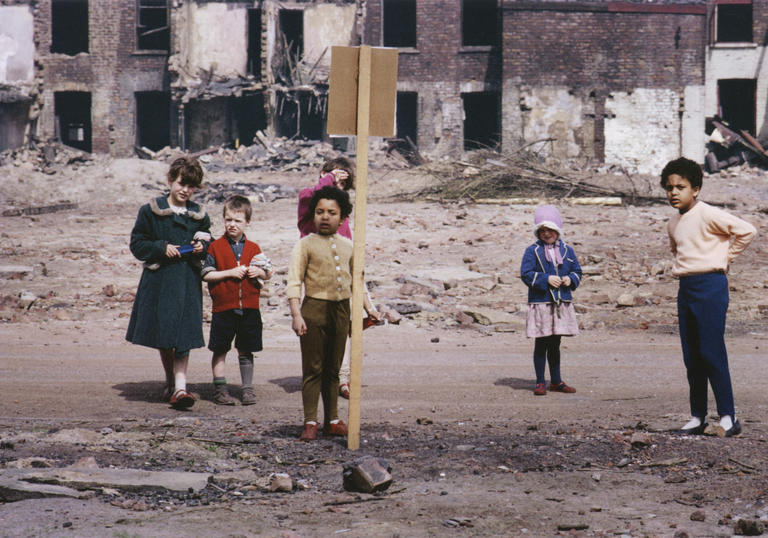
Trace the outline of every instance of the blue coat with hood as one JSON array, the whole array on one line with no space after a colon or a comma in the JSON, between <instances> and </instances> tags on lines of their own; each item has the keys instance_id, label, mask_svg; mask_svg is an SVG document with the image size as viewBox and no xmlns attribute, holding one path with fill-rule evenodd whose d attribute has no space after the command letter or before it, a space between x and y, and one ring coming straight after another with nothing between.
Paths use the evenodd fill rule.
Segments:
<instances>
[{"instance_id":1,"label":"blue coat with hood","mask_svg":"<svg viewBox=\"0 0 768 538\"><path fill-rule=\"evenodd\" d=\"M554 245L562 254L563 264L558 266L546 259L544 241L538 240L527 248L523 256L520 273L521 278L528 288L528 303L555 303L572 301L572 291L578 287L582 278L582 271L578 260L572 247L564 242L558 239ZM571 285L553 289L548 283L548 277L551 275L562 277L567 276L571 279Z\"/></svg>"}]
</instances>

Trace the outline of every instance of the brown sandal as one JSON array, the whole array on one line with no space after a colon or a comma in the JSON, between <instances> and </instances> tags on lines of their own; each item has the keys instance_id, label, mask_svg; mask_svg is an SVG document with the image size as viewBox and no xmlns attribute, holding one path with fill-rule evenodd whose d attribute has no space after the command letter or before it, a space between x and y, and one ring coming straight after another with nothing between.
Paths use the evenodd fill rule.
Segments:
<instances>
[{"instance_id":1,"label":"brown sandal","mask_svg":"<svg viewBox=\"0 0 768 538\"><path fill-rule=\"evenodd\" d=\"M172 394L170 401L171 406L176 409L187 409L193 406L196 400L195 397L184 389L178 389Z\"/></svg>"}]
</instances>

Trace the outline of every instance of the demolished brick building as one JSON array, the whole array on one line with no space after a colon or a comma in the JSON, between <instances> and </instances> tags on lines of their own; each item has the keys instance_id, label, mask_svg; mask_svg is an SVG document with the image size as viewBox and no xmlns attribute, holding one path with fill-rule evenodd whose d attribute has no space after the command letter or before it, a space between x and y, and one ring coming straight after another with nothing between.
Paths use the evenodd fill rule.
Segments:
<instances>
[{"instance_id":1,"label":"demolished brick building","mask_svg":"<svg viewBox=\"0 0 768 538\"><path fill-rule=\"evenodd\" d=\"M122 156L133 154L135 145L157 150L169 144L194 151L213 146L252 142L257 129L287 136L322 137L331 46L354 44L359 7L352 1L286 3L269 0L258 2L154 0L45 0L5 1L0 2L0 150L32 141L54 139L84 150Z\"/></svg>"},{"instance_id":2,"label":"demolished brick building","mask_svg":"<svg viewBox=\"0 0 768 538\"><path fill-rule=\"evenodd\" d=\"M683 154L702 163L706 144L705 119L715 116L762 139L766 133L768 78L763 71L768 23L768 0L705 0L609 1L539 0L308 0L296 2L183 0L0 0L0 150L54 137L83 150L130 156L137 145L156 150L169 144L194 151L217 145L251 144L255 133L323 139L331 46L366 44L399 48L397 139L413 141L423 154L438 157L488 145L510 153L528 144L557 157L599 161L651 173L668 159Z\"/></svg>"}]
</instances>

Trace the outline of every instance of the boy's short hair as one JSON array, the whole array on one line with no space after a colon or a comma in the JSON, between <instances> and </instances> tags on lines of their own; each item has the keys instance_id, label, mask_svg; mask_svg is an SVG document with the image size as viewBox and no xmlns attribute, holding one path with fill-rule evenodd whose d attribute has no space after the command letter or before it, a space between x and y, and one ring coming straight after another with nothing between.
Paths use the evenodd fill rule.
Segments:
<instances>
[{"instance_id":1,"label":"boy's short hair","mask_svg":"<svg viewBox=\"0 0 768 538\"><path fill-rule=\"evenodd\" d=\"M688 180L693 188L701 188L703 180L703 173L701 167L694 161L684 157L680 157L667 163L661 173L661 179L660 184L662 188L666 188L667 181L670 175L676 174Z\"/></svg>"},{"instance_id":2,"label":"boy's short hair","mask_svg":"<svg viewBox=\"0 0 768 538\"><path fill-rule=\"evenodd\" d=\"M342 190L329 186L325 186L315 192L310 200L309 207L309 215L314 215L319 200L324 199L334 200L339 204L341 219L342 221L348 217L352 211L352 204L348 193Z\"/></svg>"},{"instance_id":3,"label":"boy's short hair","mask_svg":"<svg viewBox=\"0 0 768 538\"><path fill-rule=\"evenodd\" d=\"M201 187L203 179L203 170L198 160L192 157L186 156L176 158L171 164L167 176L169 182L173 182L180 179L182 185L198 188Z\"/></svg>"},{"instance_id":4,"label":"boy's short hair","mask_svg":"<svg viewBox=\"0 0 768 538\"><path fill-rule=\"evenodd\" d=\"M243 212L245 215L246 222L250 222L252 214L252 206L250 201L247 197L240 195L232 195L224 201L223 214L225 218L227 209L234 212Z\"/></svg>"},{"instance_id":5,"label":"boy's short hair","mask_svg":"<svg viewBox=\"0 0 768 538\"><path fill-rule=\"evenodd\" d=\"M345 182L344 190L349 190L350 188L354 188L355 174L354 166L350 160L344 157L338 157L333 159L326 161L321 168L321 175L324 175L336 169L340 169L345 171L350 175Z\"/></svg>"}]
</instances>

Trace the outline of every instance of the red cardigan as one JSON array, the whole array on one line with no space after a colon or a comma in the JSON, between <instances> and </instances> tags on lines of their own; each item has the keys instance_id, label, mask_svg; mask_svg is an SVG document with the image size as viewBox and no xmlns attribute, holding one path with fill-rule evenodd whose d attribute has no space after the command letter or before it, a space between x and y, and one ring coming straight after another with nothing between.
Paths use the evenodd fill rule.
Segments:
<instances>
[{"instance_id":1,"label":"red cardigan","mask_svg":"<svg viewBox=\"0 0 768 538\"><path fill-rule=\"evenodd\" d=\"M247 277L239 281L231 278L208 284L213 303L213 313L235 309L259 309L259 288ZM237 266L237 261L226 235L212 242L208 248L208 252L216 261L216 270L219 271L231 269ZM240 261L240 265L248 266L253 256L261 253L259 245L246 239Z\"/></svg>"}]
</instances>

